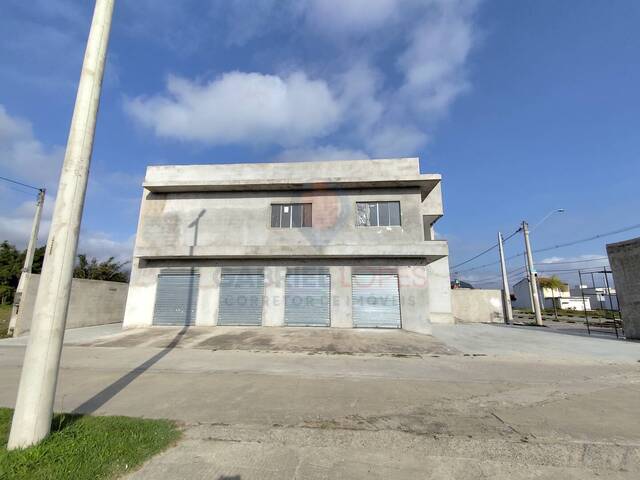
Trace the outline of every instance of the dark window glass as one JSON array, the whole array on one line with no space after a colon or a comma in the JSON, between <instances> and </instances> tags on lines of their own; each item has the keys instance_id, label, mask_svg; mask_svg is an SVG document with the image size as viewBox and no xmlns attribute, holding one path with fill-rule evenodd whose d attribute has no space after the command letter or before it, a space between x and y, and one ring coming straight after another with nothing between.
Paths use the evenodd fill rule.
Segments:
<instances>
[{"instance_id":1,"label":"dark window glass","mask_svg":"<svg viewBox=\"0 0 640 480\"><path fill-rule=\"evenodd\" d=\"M379 202L378 206L379 220L379 226L388 226L390 225L389 220L389 202Z\"/></svg>"},{"instance_id":2,"label":"dark window glass","mask_svg":"<svg viewBox=\"0 0 640 480\"><path fill-rule=\"evenodd\" d=\"M291 226L295 228L298 228L302 226L302 204L293 204L291 205L292 213L292 221Z\"/></svg>"},{"instance_id":3,"label":"dark window glass","mask_svg":"<svg viewBox=\"0 0 640 480\"><path fill-rule=\"evenodd\" d=\"M378 226L378 204L376 203L370 203L369 206L369 226Z\"/></svg>"},{"instance_id":4,"label":"dark window glass","mask_svg":"<svg viewBox=\"0 0 640 480\"><path fill-rule=\"evenodd\" d=\"M282 225L280 224L281 218L281 205L272 205L271 208L271 227L274 228L278 228Z\"/></svg>"},{"instance_id":5,"label":"dark window glass","mask_svg":"<svg viewBox=\"0 0 640 480\"><path fill-rule=\"evenodd\" d=\"M289 228L312 227L312 204L294 203L296 204L275 204L271 206L271 228Z\"/></svg>"},{"instance_id":6,"label":"dark window glass","mask_svg":"<svg viewBox=\"0 0 640 480\"><path fill-rule=\"evenodd\" d=\"M389 221L389 225L394 226L401 226L400 211L400 202L388 202L389 210L389 215L390 219Z\"/></svg>"},{"instance_id":7,"label":"dark window glass","mask_svg":"<svg viewBox=\"0 0 640 480\"><path fill-rule=\"evenodd\" d=\"M282 228L290 228L291 226L291 205L282 205L282 219L281 224Z\"/></svg>"},{"instance_id":8,"label":"dark window glass","mask_svg":"<svg viewBox=\"0 0 640 480\"><path fill-rule=\"evenodd\" d=\"M311 227L312 225L312 204L308 203L309 204L303 204L303 221L302 226L305 227Z\"/></svg>"}]
</instances>

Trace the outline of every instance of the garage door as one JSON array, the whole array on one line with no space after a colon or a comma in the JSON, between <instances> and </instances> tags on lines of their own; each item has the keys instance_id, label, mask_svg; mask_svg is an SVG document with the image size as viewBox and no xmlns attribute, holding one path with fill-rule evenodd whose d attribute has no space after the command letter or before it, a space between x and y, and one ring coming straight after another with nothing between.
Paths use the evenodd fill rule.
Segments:
<instances>
[{"instance_id":1,"label":"garage door","mask_svg":"<svg viewBox=\"0 0 640 480\"><path fill-rule=\"evenodd\" d=\"M262 317L264 286L264 275L262 269L223 269L221 277L218 325L253 325L258 326L262 324Z\"/></svg>"},{"instance_id":2,"label":"garage door","mask_svg":"<svg viewBox=\"0 0 640 480\"><path fill-rule=\"evenodd\" d=\"M291 326L330 326L330 276L328 272L312 272L288 271L286 276L285 297L285 324Z\"/></svg>"},{"instance_id":3,"label":"garage door","mask_svg":"<svg viewBox=\"0 0 640 480\"><path fill-rule=\"evenodd\" d=\"M176 271L161 272L158 277L153 322L154 325L195 325L197 309L199 282L199 275L191 270L174 270Z\"/></svg>"},{"instance_id":4,"label":"garage door","mask_svg":"<svg viewBox=\"0 0 640 480\"><path fill-rule=\"evenodd\" d=\"M397 274L353 274L352 279L352 301L353 323L354 327L401 328L401 321L398 278Z\"/></svg>"}]
</instances>

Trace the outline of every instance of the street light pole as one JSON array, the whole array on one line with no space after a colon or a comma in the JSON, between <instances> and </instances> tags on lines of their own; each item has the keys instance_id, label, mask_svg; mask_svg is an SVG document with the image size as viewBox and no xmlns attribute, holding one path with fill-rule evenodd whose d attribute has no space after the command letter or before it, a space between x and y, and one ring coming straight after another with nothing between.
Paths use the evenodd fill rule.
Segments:
<instances>
[{"instance_id":1,"label":"street light pole","mask_svg":"<svg viewBox=\"0 0 640 480\"><path fill-rule=\"evenodd\" d=\"M32 271L33 262L36 248L45 196L45 189L40 189L37 197L36 208L30 238L28 243L23 267L15 294L8 332L10 335L14 331L17 320L18 313L23 296L28 276Z\"/></svg>"},{"instance_id":2,"label":"street light pole","mask_svg":"<svg viewBox=\"0 0 640 480\"><path fill-rule=\"evenodd\" d=\"M64 161L62 169L39 288L35 303L33 319L22 370L11 430L7 447L10 450L27 447L36 444L48 435L50 431L56 387L74 266L94 138L96 122L114 5L114 0L96 0L94 12L83 63Z\"/></svg>"},{"instance_id":3,"label":"street light pole","mask_svg":"<svg viewBox=\"0 0 640 480\"><path fill-rule=\"evenodd\" d=\"M528 271L533 299L533 305L536 323L539 327L543 325L540 302L538 291L537 281L529 238L529 228L527 222L523 220L522 226L524 237L527 261L528 265Z\"/></svg>"},{"instance_id":4,"label":"street light pole","mask_svg":"<svg viewBox=\"0 0 640 480\"><path fill-rule=\"evenodd\" d=\"M503 286L503 299L505 318L505 322L509 323L513 321L513 317L510 293L509 288L508 282L508 278L504 254L503 244L503 240L501 232L498 232L498 240L500 260L502 276Z\"/></svg>"}]
</instances>

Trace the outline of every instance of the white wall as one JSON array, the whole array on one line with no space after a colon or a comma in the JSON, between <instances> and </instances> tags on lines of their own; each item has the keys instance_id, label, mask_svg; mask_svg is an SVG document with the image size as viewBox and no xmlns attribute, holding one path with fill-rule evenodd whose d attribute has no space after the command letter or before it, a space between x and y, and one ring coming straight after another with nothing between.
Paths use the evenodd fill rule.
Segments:
<instances>
[{"instance_id":1,"label":"white wall","mask_svg":"<svg viewBox=\"0 0 640 480\"><path fill-rule=\"evenodd\" d=\"M129 285L125 283L79 279L73 278L66 324L67 329L116 323L123 322L125 307ZM36 274L28 274L27 281L21 301L14 332L16 336L27 332L30 328L40 277Z\"/></svg>"}]
</instances>

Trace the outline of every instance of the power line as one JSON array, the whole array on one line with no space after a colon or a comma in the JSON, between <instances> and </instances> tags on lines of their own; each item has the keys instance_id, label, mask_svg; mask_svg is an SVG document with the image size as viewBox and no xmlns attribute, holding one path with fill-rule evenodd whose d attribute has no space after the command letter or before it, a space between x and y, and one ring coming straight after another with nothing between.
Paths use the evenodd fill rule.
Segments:
<instances>
[{"instance_id":1,"label":"power line","mask_svg":"<svg viewBox=\"0 0 640 480\"><path fill-rule=\"evenodd\" d=\"M498 242L490 247L478 254L462 262L451 267L451 269L453 269L463 265L472 261L498 247ZM504 243L511 238L521 231L521 229L518 229L513 233L504 239L503 238L503 243Z\"/></svg>"},{"instance_id":2,"label":"power line","mask_svg":"<svg viewBox=\"0 0 640 480\"><path fill-rule=\"evenodd\" d=\"M585 273L596 273L597 271L601 271L608 268L608 266L595 266L585 269L558 269L544 270L540 270L540 272L545 273L562 273L577 272L579 271Z\"/></svg>"},{"instance_id":3,"label":"power line","mask_svg":"<svg viewBox=\"0 0 640 480\"><path fill-rule=\"evenodd\" d=\"M8 178L1 176L0 175L0 179L13 184L18 185L32 189L37 191L41 191L43 189L41 188L35 187L31 185L27 184Z\"/></svg>"},{"instance_id":4,"label":"power line","mask_svg":"<svg viewBox=\"0 0 640 480\"><path fill-rule=\"evenodd\" d=\"M539 253L575 245L612 235L613 235L640 228L640 224L630 226L612 231L599 234L586 238L538 249L533 250L533 253ZM498 264L498 260L493 262L489 263L458 272L453 273L459 274L469 272L490 266ZM505 259L510 260L523 256L526 252L520 252ZM573 263L572 261L567 263Z\"/></svg>"},{"instance_id":5,"label":"power line","mask_svg":"<svg viewBox=\"0 0 640 480\"><path fill-rule=\"evenodd\" d=\"M534 253L542 252L574 245L581 243L616 234L621 233L635 229L640 228L640 224L636 224L631 226L608 232L583 239L565 243L559 244L552 246L536 250L534 250Z\"/></svg>"}]
</instances>

